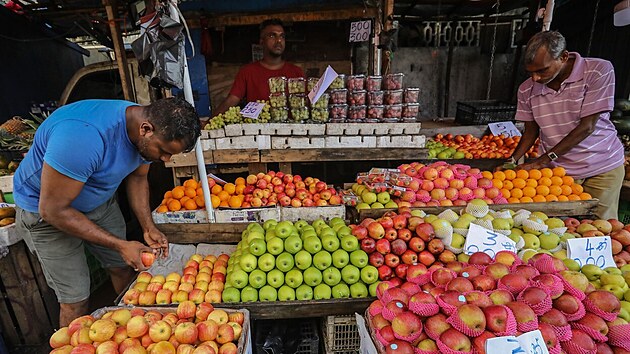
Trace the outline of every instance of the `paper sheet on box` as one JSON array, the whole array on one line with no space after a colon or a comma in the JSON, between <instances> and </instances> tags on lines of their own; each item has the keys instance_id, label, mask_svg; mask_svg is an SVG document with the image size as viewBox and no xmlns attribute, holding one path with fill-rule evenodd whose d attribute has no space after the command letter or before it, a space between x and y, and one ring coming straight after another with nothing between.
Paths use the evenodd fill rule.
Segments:
<instances>
[{"instance_id":1,"label":"paper sheet on box","mask_svg":"<svg viewBox=\"0 0 630 354\"><path fill-rule=\"evenodd\" d=\"M366 354L378 354L377 350L372 341L364 319L359 313L355 313L356 320L357 322L357 326L360 338L360 348L359 352Z\"/></svg>"}]
</instances>

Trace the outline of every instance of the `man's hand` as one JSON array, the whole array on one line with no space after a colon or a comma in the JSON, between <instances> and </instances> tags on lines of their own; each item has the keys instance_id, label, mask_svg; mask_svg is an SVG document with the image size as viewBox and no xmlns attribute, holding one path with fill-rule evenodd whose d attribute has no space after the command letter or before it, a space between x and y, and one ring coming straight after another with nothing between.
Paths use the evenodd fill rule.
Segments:
<instances>
[{"instance_id":1,"label":"man's hand","mask_svg":"<svg viewBox=\"0 0 630 354\"><path fill-rule=\"evenodd\" d=\"M154 249L161 249L161 253L163 257L168 257L169 245L168 240L164 234L156 228L152 228L143 232L144 239L148 246Z\"/></svg>"},{"instance_id":2,"label":"man's hand","mask_svg":"<svg viewBox=\"0 0 630 354\"><path fill-rule=\"evenodd\" d=\"M547 167L549 160L545 154L543 158L539 158L529 163L526 163L516 166L516 170L522 170L541 169Z\"/></svg>"},{"instance_id":3,"label":"man's hand","mask_svg":"<svg viewBox=\"0 0 630 354\"><path fill-rule=\"evenodd\" d=\"M143 264L141 258L142 252L152 252L154 250L141 243L136 241L121 241L121 242L118 248L118 251L125 262L136 271L143 271L147 269Z\"/></svg>"}]
</instances>

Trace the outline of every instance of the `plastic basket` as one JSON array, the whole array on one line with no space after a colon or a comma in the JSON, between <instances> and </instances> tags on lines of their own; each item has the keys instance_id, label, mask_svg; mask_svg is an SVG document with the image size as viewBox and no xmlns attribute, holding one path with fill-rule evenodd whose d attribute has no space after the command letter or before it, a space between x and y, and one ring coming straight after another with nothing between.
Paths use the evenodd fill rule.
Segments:
<instances>
[{"instance_id":1,"label":"plastic basket","mask_svg":"<svg viewBox=\"0 0 630 354\"><path fill-rule=\"evenodd\" d=\"M301 323L301 334L302 340L297 349L295 353L298 354L315 354L319 353L319 338L318 334L317 323L313 320L306 320Z\"/></svg>"},{"instance_id":2,"label":"plastic basket","mask_svg":"<svg viewBox=\"0 0 630 354\"><path fill-rule=\"evenodd\" d=\"M630 202L626 201L621 201L619 202L618 211L618 220L624 224L626 224L624 225L630 224Z\"/></svg>"},{"instance_id":3,"label":"plastic basket","mask_svg":"<svg viewBox=\"0 0 630 354\"><path fill-rule=\"evenodd\" d=\"M360 337L357 325L355 315L342 315L340 316L328 316L323 319L322 326L326 353L343 354L355 354L359 353L360 345Z\"/></svg>"},{"instance_id":4,"label":"plastic basket","mask_svg":"<svg viewBox=\"0 0 630 354\"><path fill-rule=\"evenodd\" d=\"M516 110L516 105L511 104L495 100L480 100L476 101L471 101L457 102L457 108L455 122L462 125L482 125L493 122L508 121L513 121Z\"/></svg>"},{"instance_id":5,"label":"plastic basket","mask_svg":"<svg viewBox=\"0 0 630 354\"><path fill-rule=\"evenodd\" d=\"M294 329L291 333L283 336L283 340L290 340L299 335L299 341L294 351L290 350L290 354L316 354L320 352L319 347L318 325L316 319L294 319L288 320L259 320L255 322L254 327L255 328L254 335L255 344L253 353L258 354L264 354L268 352L263 349L265 338L271 330L272 324L286 328ZM296 330L299 326L299 332Z\"/></svg>"},{"instance_id":6,"label":"plastic basket","mask_svg":"<svg viewBox=\"0 0 630 354\"><path fill-rule=\"evenodd\" d=\"M88 266L90 274L90 292L93 293L101 286L109 280L109 276L106 270L102 268L101 264L96 257L89 252L86 247L85 251L86 259Z\"/></svg>"}]
</instances>

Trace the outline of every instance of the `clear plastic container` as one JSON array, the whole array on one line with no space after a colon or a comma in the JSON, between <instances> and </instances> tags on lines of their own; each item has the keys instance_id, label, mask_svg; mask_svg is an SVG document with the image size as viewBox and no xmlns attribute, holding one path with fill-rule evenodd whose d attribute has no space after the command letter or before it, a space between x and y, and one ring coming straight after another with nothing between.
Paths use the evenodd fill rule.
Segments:
<instances>
[{"instance_id":1,"label":"clear plastic container","mask_svg":"<svg viewBox=\"0 0 630 354\"><path fill-rule=\"evenodd\" d=\"M399 104L401 104L403 100L403 90L387 90L389 91L385 91L383 103L386 105Z\"/></svg>"},{"instance_id":2,"label":"clear plastic container","mask_svg":"<svg viewBox=\"0 0 630 354\"><path fill-rule=\"evenodd\" d=\"M335 90L331 91L330 99L333 104L346 104L347 102L347 98L348 90L346 89L337 89L339 90Z\"/></svg>"},{"instance_id":3,"label":"clear plastic container","mask_svg":"<svg viewBox=\"0 0 630 354\"><path fill-rule=\"evenodd\" d=\"M394 74L389 74L384 77L383 85L383 89L388 90L393 90L402 89L403 87L403 82L404 74L402 73L398 73Z\"/></svg>"},{"instance_id":4,"label":"clear plastic container","mask_svg":"<svg viewBox=\"0 0 630 354\"><path fill-rule=\"evenodd\" d=\"M330 96L328 93L325 93L320 96L320 98L316 102L312 104L312 108L318 108L327 109L329 104Z\"/></svg>"},{"instance_id":5,"label":"clear plastic container","mask_svg":"<svg viewBox=\"0 0 630 354\"><path fill-rule=\"evenodd\" d=\"M315 108L311 109L311 120L318 123L323 123L328 122L329 118L329 114L328 109L324 108Z\"/></svg>"},{"instance_id":6,"label":"clear plastic container","mask_svg":"<svg viewBox=\"0 0 630 354\"><path fill-rule=\"evenodd\" d=\"M304 106L302 107L291 108L291 118L292 122L301 122L305 121L309 119L309 108Z\"/></svg>"},{"instance_id":7,"label":"clear plastic container","mask_svg":"<svg viewBox=\"0 0 630 354\"><path fill-rule=\"evenodd\" d=\"M343 120L347 119L348 113L348 105L346 104L332 104L329 109L330 115L329 115L331 123L334 120Z\"/></svg>"},{"instance_id":8,"label":"clear plastic container","mask_svg":"<svg viewBox=\"0 0 630 354\"><path fill-rule=\"evenodd\" d=\"M370 105L383 105L384 91L368 91L367 96L367 104Z\"/></svg>"},{"instance_id":9,"label":"clear plastic container","mask_svg":"<svg viewBox=\"0 0 630 354\"><path fill-rule=\"evenodd\" d=\"M347 77L346 84L346 88L352 91L360 90L364 90L365 75L360 74L358 75L350 75Z\"/></svg>"},{"instance_id":10,"label":"clear plastic container","mask_svg":"<svg viewBox=\"0 0 630 354\"><path fill-rule=\"evenodd\" d=\"M307 80L307 92L310 92L315 86L319 80L319 78L315 77L309 77Z\"/></svg>"},{"instance_id":11,"label":"clear plastic container","mask_svg":"<svg viewBox=\"0 0 630 354\"><path fill-rule=\"evenodd\" d=\"M342 89L346 87L345 84L345 74L338 74L338 75L333 81L329 87L331 90L338 89Z\"/></svg>"},{"instance_id":12,"label":"clear plastic container","mask_svg":"<svg viewBox=\"0 0 630 354\"><path fill-rule=\"evenodd\" d=\"M288 90L289 94L294 94L305 93L306 87L306 80L303 78L300 77L296 78L289 78L288 81Z\"/></svg>"},{"instance_id":13,"label":"clear plastic container","mask_svg":"<svg viewBox=\"0 0 630 354\"><path fill-rule=\"evenodd\" d=\"M281 92L277 92L275 93L271 93L269 98L269 102L271 107L286 107L287 105L287 98L285 94Z\"/></svg>"},{"instance_id":14,"label":"clear plastic container","mask_svg":"<svg viewBox=\"0 0 630 354\"><path fill-rule=\"evenodd\" d=\"M365 119L366 117L366 107L367 106L364 105L360 106L350 106L348 110L348 116L347 120L350 121L361 121Z\"/></svg>"},{"instance_id":15,"label":"clear plastic container","mask_svg":"<svg viewBox=\"0 0 630 354\"><path fill-rule=\"evenodd\" d=\"M284 93L287 80L287 78L285 77L271 77L273 78L269 78L268 82L270 91L270 93L275 93L279 92Z\"/></svg>"},{"instance_id":16,"label":"clear plastic container","mask_svg":"<svg viewBox=\"0 0 630 354\"><path fill-rule=\"evenodd\" d=\"M378 75L379 76L368 76L366 79L366 90L369 92L375 91L379 91L381 90L382 80L382 76Z\"/></svg>"},{"instance_id":17,"label":"clear plastic container","mask_svg":"<svg viewBox=\"0 0 630 354\"><path fill-rule=\"evenodd\" d=\"M386 105L384 109L384 113L383 115L384 119L389 118L394 118L398 119L402 117L402 104L395 104L393 105Z\"/></svg>"},{"instance_id":18,"label":"clear plastic container","mask_svg":"<svg viewBox=\"0 0 630 354\"><path fill-rule=\"evenodd\" d=\"M289 114L288 108L284 107L276 107L270 109L271 122L275 123L279 123L288 121L288 112Z\"/></svg>"},{"instance_id":19,"label":"clear plastic container","mask_svg":"<svg viewBox=\"0 0 630 354\"><path fill-rule=\"evenodd\" d=\"M373 105L367 107L367 111L366 115L367 119L380 119L383 117L384 111L384 106L382 105Z\"/></svg>"},{"instance_id":20,"label":"clear plastic container","mask_svg":"<svg viewBox=\"0 0 630 354\"><path fill-rule=\"evenodd\" d=\"M288 101L289 103L289 107L293 109L294 108L306 107L307 105L307 99L305 95L303 94L290 94L289 97Z\"/></svg>"},{"instance_id":21,"label":"clear plastic container","mask_svg":"<svg viewBox=\"0 0 630 354\"><path fill-rule=\"evenodd\" d=\"M404 103L418 103L419 97L419 88L408 88L404 90Z\"/></svg>"},{"instance_id":22,"label":"clear plastic container","mask_svg":"<svg viewBox=\"0 0 630 354\"><path fill-rule=\"evenodd\" d=\"M365 105L366 101L366 97L367 91L363 90L359 90L357 91L350 91L348 94L348 104L352 106L355 105Z\"/></svg>"},{"instance_id":23,"label":"clear plastic container","mask_svg":"<svg viewBox=\"0 0 630 354\"><path fill-rule=\"evenodd\" d=\"M403 103L402 118L408 119L413 118L414 120L417 118L419 111L419 104L417 103L405 103L404 105Z\"/></svg>"}]
</instances>

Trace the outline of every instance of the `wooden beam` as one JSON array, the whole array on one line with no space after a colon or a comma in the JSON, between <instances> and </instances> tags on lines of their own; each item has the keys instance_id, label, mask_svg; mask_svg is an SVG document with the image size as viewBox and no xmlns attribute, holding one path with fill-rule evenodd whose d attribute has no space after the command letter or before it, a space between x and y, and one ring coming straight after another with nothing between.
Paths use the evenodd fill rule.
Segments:
<instances>
[{"instance_id":1,"label":"wooden beam","mask_svg":"<svg viewBox=\"0 0 630 354\"><path fill-rule=\"evenodd\" d=\"M103 4L105 7L112 39L120 76L124 99L130 101L135 97L132 92L131 83L127 62L126 53L124 46L118 21L119 21L117 8L114 0L103 0Z\"/></svg>"},{"instance_id":2,"label":"wooden beam","mask_svg":"<svg viewBox=\"0 0 630 354\"><path fill-rule=\"evenodd\" d=\"M331 161L353 161L357 160L362 161L391 160L415 160L427 158L427 149L421 148L406 149L394 148L349 148L345 149L298 149L276 150L260 150L261 162L298 162Z\"/></svg>"},{"instance_id":3,"label":"wooden beam","mask_svg":"<svg viewBox=\"0 0 630 354\"><path fill-rule=\"evenodd\" d=\"M207 223L205 224L157 224L158 229L163 232L171 243L184 244L209 243L238 243L241 239L241 235L249 223Z\"/></svg>"}]
</instances>

